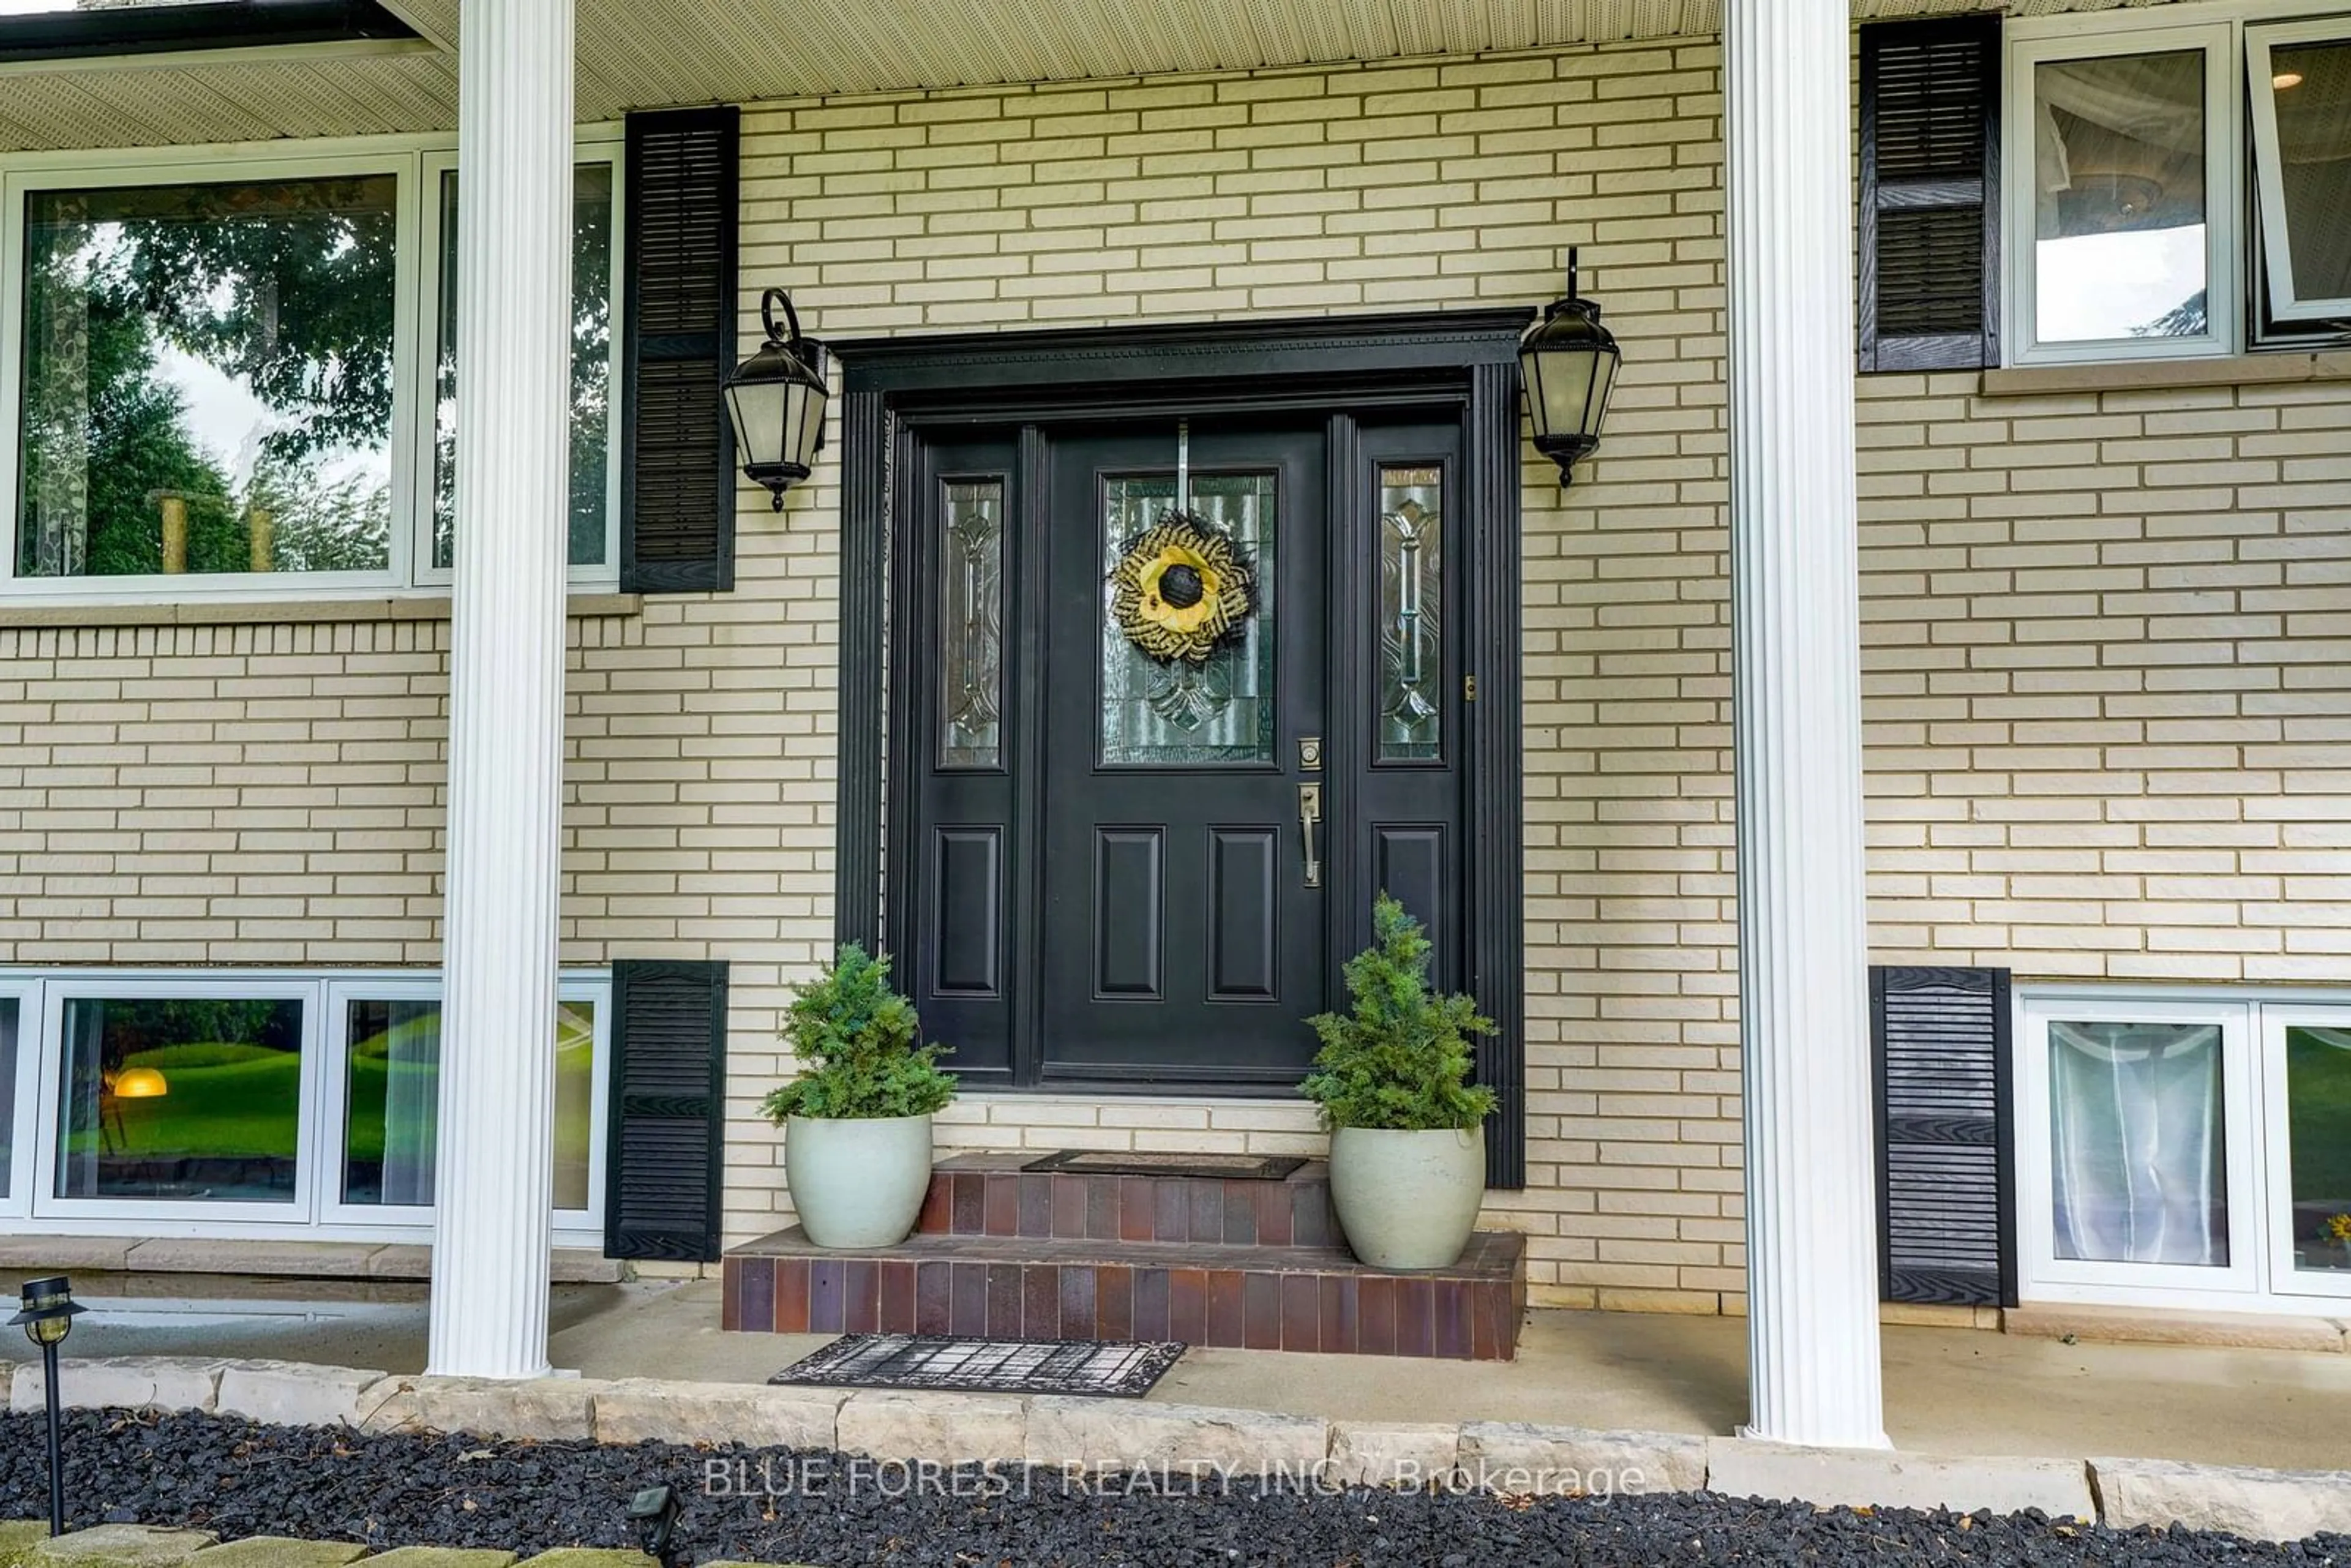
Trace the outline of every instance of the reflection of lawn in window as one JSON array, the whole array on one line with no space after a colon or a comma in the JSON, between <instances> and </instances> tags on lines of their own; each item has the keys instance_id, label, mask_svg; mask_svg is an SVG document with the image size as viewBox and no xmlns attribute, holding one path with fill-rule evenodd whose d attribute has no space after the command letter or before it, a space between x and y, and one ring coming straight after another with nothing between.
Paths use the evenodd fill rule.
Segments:
<instances>
[{"instance_id":1,"label":"reflection of lawn in window","mask_svg":"<svg viewBox=\"0 0 2351 1568\"><path fill-rule=\"evenodd\" d=\"M2351 1030L2289 1029L2286 1044L2289 1128L2294 1242L2304 1255L2304 1267L2351 1268L2351 1251L2325 1239L2323 1228L2331 1216L2351 1212Z\"/></svg>"},{"instance_id":2,"label":"reflection of lawn in window","mask_svg":"<svg viewBox=\"0 0 2351 1568\"><path fill-rule=\"evenodd\" d=\"M292 1159L297 1150L300 1067L299 1051L227 1042L201 1042L154 1048L124 1055L123 1069L150 1068L163 1073L168 1092L152 1098L118 1098L110 1103L121 1120L114 1154L138 1158L181 1157L238 1159ZM69 1145L78 1153L101 1146L98 1127L77 1128Z\"/></svg>"},{"instance_id":3,"label":"reflection of lawn in window","mask_svg":"<svg viewBox=\"0 0 2351 1568\"><path fill-rule=\"evenodd\" d=\"M350 1050L345 1160L356 1176L379 1171L385 1157L387 1110L395 1072L403 1079L402 1103L437 1104L437 1051L408 1049L439 1033L438 1009L351 1040ZM594 1003L568 1000L558 1004L554 1071L553 1207L567 1209L584 1209L589 1202L594 1061ZM395 1044L402 1060L393 1061Z\"/></svg>"}]
</instances>

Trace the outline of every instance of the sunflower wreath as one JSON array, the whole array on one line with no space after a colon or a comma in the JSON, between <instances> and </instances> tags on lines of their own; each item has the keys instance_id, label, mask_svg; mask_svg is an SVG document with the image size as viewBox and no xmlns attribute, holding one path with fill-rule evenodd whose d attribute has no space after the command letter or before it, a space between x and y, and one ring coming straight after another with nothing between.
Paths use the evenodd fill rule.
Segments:
<instances>
[{"instance_id":1,"label":"sunflower wreath","mask_svg":"<svg viewBox=\"0 0 2351 1568\"><path fill-rule=\"evenodd\" d=\"M1253 569L1229 538L1194 513L1165 512L1155 526L1128 542L1111 574L1113 620L1144 654L1161 664L1203 664L1219 646L1238 638L1257 601Z\"/></svg>"}]
</instances>

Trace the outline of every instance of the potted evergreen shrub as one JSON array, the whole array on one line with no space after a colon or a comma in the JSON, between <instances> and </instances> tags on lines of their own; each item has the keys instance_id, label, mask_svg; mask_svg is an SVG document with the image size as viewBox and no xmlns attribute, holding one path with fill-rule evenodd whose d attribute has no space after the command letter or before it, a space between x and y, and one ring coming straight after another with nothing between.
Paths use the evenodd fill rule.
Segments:
<instances>
[{"instance_id":1,"label":"potted evergreen shrub","mask_svg":"<svg viewBox=\"0 0 2351 1568\"><path fill-rule=\"evenodd\" d=\"M935 1064L941 1047L917 1044L920 1022L911 1002L888 984L890 962L853 943L842 946L831 968L817 980L797 988L781 1036L804 1064L799 1075L767 1097L762 1113L786 1129L785 1156L789 1193L809 1239L821 1247L853 1249L893 1246L912 1231L928 1186L933 1155L932 1116L954 1096L956 1081Z\"/></svg>"},{"instance_id":2,"label":"potted evergreen shrub","mask_svg":"<svg viewBox=\"0 0 2351 1568\"><path fill-rule=\"evenodd\" d=\"M1374 1267L1403 1270L1443 1268L1457 1260L1470 1237L1484 1191L1485 1144L1482 1122L1496 1103L1492 1090L1469 1082L1474 1065L1468 1036L1496 1032L1468 995L1436 996L1427 985L1431 946L1420 925L1384 892L1374 904L1374 943L1345 965L1344 979L1354 1003L1349 1014L1322 1014L1309 1020L1322 1044L1301 1092L1319 1104L1331 1136L1330 1179L1339 1222L1356 1258Z\"/></svg>"}]
</instances>

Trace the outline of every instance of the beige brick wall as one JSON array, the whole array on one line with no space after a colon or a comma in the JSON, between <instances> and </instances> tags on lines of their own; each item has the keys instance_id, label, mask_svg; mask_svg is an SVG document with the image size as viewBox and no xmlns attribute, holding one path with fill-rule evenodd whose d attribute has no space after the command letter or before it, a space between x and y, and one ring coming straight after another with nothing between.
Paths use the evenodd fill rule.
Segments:
<instances>
[{"instance_id":1,"label":"beige brick wall","mask_svg":"<svg viewBox=\"0 0 2351 1568\"><path fill-rule=\"evenodd\" d=\"M1555 293L1560 250L1575 242L1627 357L1606 451L1567 493L1531 451L1525 471L1530 1180L1489 1217L1530 1232L1537 1300L1715 1310L1740 1286L1730 808L1718 49L1691 41L1478 59L756 107L746 112L743 302L782 283L823 336L1541 302ZM1861 408L1875 937L1879 958L2006 963L2032 976L2351 980L2351 387L1982 398L1971 376L1871 378ZM444 630L366 626L0 633L0 960L422 962L434 957ZM783 1211L779 1150L754 1107L785 1066L770 1041L781 990L830 941L838 583L838 470L825 466L778 517L746 497L737 592L576 623L565 956L725 955L737 966L728 1232L767 1229ZM957 1106L950 1135L962 1145L1311 1147L1311 1120L1295 1105L990 1097Z\"/></svg>"}]
</instances>

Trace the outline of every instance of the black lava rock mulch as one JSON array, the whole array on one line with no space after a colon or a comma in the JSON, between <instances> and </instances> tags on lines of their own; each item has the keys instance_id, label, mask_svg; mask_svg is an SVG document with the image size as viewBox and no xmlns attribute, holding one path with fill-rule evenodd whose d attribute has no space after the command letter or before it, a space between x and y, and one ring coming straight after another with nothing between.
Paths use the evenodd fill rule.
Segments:
<instances>
[{"instance_id":1,"label":"black lava rock mulch","mask_svg":"<svg viewBox=\"0 0 2351 1568\"><path fill-rule=\"evenodd\" d=\"M633 1546L622 1510L634 1490L662 1480L679 1488L686 1505L679 1545L691 1558L954 1568L1176 1568L1268 1564L1340 1568L1531 1568L1552 1564L2337 1564L2351 1568L2351 1537L2274 1547L2217 1534L2108 1531L2036 1517L1833 1510L1695 1495L1547 1500L1319 1490L1283 1480L1138 1477L1091 1485L1046 1473L1000 1469L918 1472L845 1456L649 1444L628 1447L360 1434L187 1414L141 1417L120 1412L69 1412L66 1438L68 1527L113 1521L201 1526L226 1539L266 1533L392 1544L505 1547L527 1555L559 1545ZM0 1416L0 1518L41 1518L47 1511L43 1432L37 1416Z\"/></svg>"}]
</instances>

